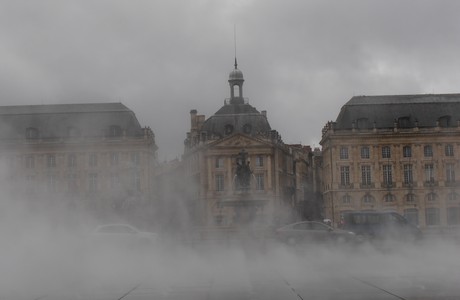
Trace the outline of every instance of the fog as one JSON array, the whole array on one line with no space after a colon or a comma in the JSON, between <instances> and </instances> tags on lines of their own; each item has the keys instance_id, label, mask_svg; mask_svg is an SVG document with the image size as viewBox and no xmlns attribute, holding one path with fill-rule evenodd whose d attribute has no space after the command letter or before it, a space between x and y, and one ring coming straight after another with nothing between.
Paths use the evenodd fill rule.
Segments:
<instances>
[{"instance_id":1,"label":"fog","mask_svg":"<svg viewBox=\"0 0 460 300\"><path fill-rule=\"evenodd\" d=\"M278 299L284 295L302 295L303 299L310 299L307 295L330 295L342 291L369 289L370 293L381 294L383 290L395 288L407 296L433 295L429 299L444 296L459 290L456 286L460 273L459 245L458 241L436 237L427 237L418 243L392 242L376 245L365 243L358 245L324 245L311 243L295 245L286 245L275 240L270 235L254 237L250 235L250 228L240 228L239 233L203 240L197 235L186 236L172 232L157 232L159 237L155 244L145 246L101 244L89 238L92 231L100 222L88 214L79 214L77 221L67 219L72 213L66 210L30 206L30 199L8 200L8 195L3 195L0 226L2 245L0 252L0 299L118 299L127 293L131 293L140 299L200 299L212 299L218 295L228 295L229 299Z\"/></svg>"}]
</instances>

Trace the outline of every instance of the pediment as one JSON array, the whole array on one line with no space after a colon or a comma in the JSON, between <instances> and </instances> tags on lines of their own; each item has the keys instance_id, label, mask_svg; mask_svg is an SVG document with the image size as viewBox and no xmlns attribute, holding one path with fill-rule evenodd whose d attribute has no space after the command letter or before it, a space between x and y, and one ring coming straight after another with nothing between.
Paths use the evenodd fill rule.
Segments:
<instances>
[{"instance_id":1,"label":"pediment","mask_svg":"<svg viewBox=\"0 0 460 300\"><path fill-rule=\"evenodd\" d=\"M212 146L214 147L225 148L238 147L246 148L253 147L262 146L266 147L271 145L270 144L264 141L247 136L239 134L236 134L215 142Z\"/></svg>"}]
</instances>

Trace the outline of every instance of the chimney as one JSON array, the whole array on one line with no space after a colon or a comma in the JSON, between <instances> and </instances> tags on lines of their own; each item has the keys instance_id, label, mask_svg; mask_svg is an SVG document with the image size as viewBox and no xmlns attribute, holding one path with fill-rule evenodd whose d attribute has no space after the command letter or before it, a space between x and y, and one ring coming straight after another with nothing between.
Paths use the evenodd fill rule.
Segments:
<instances>
[{"instance_id":1,"label":"chimney","mask_svg":"<svg viewBox=\"0 0 460 300\"><path fill-rule=\"evenodd\" d=\"M196 115L197 117L197 111L196 109L192 109L190 112L191 118L191 130L192 132L197 130L197 120Z\"/></svg>"}]
</instances>

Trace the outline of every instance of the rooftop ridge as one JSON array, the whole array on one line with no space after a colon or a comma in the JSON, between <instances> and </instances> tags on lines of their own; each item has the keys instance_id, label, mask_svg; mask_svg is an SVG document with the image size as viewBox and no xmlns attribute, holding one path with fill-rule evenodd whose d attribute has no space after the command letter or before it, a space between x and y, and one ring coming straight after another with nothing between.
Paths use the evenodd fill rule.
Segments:
<instances>
[{"instance_id":1,"label":"rooftop ridge","mask_svg":"<svg viewBox=\"0 0 460 300\"><path fill-rule=\"evenodd\" d=\"M358 96L353 96L345 105L349 106L354 105L365 105L388 104L407 104L430 103L451 103L460 102L460 93L453 93L451 94L418 94L396 95L374 95L368 96L364 95Z\"/></svg>"},{"instance_id":2,"label":"rooftop ridge","mask_svg":"<svg viewBox=\"0 0 460 300\"><path fill-rule=\"evenodd\" d=\"M128 112L132 111L120 102L111 102L109 103L82 103L60 104L27 105L7 106L0 106L0 115L17 115L40 114L48 114L71 113L90 113L113 112Z\"/></svg>"}]
</instances>

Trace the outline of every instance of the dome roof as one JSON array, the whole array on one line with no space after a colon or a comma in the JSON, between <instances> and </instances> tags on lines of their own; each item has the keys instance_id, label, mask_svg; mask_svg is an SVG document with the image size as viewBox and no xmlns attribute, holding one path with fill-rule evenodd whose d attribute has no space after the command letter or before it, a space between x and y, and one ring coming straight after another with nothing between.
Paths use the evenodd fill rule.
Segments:
<instances>
[{"instance_id":1,"label":"dome roof","mask_svg":"<svg viewBox=\"0 0 460 300\"><path fill-rule=\"evenodd\" d=\"M254 136L261 134L267 134L272 131L265 114L261 113L249 104L228 104L225 105L211 117L204 122L203 127L203 131L206 131L210 135L216 135L222 137L235 133L243 133L247 135Z\"/></svg>"},{"instance_id":2,"label":"dome roof","mask_svg":"<svg viewBox=\"0 0 460 300\"><path fill-rule=\"evenodd\" d=\"M232 80L244 80L242 71L240 71L240 70L236 68L232 70L229 75L229 81Z\"/></svg>"}]
</instances>

